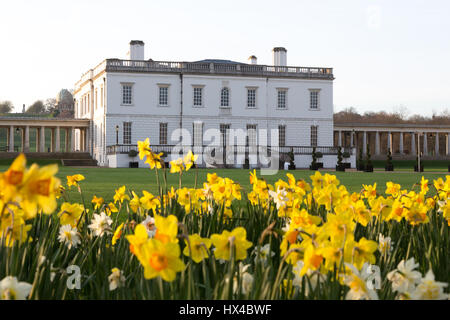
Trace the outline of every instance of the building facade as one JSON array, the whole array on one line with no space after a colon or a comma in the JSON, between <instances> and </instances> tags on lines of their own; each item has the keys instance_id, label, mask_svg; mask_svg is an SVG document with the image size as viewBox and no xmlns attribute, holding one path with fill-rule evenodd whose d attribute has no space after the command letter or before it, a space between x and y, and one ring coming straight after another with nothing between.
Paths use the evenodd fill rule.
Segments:
<instances>
[{"instance_id":1,"label":"building facade","mask_svg":"<svg viewBox=\"0 0 450 320\"><path fill-rule=\"evenodd\" d=\"M194 151L209 145L218 146L234 145L243 147L242 152L244 156L249 154L248 146L263 146L284 155L293 150L297 167L309 167L312 147L321 148L327 167L334 167L336 160L336 150L333 146L333 69L327 68L287 67L287 51L283 48L273 48L273 66L259 65L255 56L250 57L248 63L243 63L225 60L205 60L194 62L175 62L144 60L144 42L131 40L127 59L107 59L83 75L75 85L74 94L75 118L91 120L89 143L90 152L100 165L112 167L128 167L130 161L129 150L136 148L137 141L149 138L155 151L165 151L168 157L178 157L179 153L172 150L178 144L194 147ZM86 132L77 130L75 134L75 149L79 149L79 141L84 141ZM197 165L205 166L211 163L204 158Z\"/></svg>"}]
</instances>

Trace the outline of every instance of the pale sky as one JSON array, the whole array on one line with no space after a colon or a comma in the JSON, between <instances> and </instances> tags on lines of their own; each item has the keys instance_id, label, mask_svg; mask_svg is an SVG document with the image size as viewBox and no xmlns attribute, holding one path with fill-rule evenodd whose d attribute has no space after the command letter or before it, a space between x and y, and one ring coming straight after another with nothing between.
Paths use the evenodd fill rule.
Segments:
<instances>
[{"instance_id":1,"label":"pale sky","mask_svg":"<svg viewBox=\"0 0 450 320\"><path fill-rule=\"evenodd\" d=\"M431 115L432 111L441 112L450 106L450 1L446 0L261 0L179 0L121 0L32 0L0 1L0 100L12 100L17 111L39 99L54 97L61 88L71 89L82 74L106 58L124 58L131 40L144 40L146 59L173 61L194 61L209 58L226 59L245 62L250 55L257 55L259 64L272 64L272 47L283 46L288 50L288 65L294 66L333 67L336 79L334 83L334 96L335 112L351 106L360 111L392 111L396 108L405 107L412 113Z\"/></svg>"}]
</instances>

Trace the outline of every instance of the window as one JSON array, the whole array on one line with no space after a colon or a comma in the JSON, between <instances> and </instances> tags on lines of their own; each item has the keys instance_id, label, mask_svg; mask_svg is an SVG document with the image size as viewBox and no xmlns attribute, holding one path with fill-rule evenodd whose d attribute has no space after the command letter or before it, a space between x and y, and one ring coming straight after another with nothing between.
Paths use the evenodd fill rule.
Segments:
<instances>
[{"instance_id":1,"label":"window","mask_svg":"<svg viewBox=\"0 0 450 320\"><path fill-rule=\"evenodd\" d=\"M278 126L279 134L279 145L280 147L284 147L286 144L286 126L284 125L280 125Z\"/></svg>"},{"instance_id":2,"label":"window","mask_svg":"<svg viewBox=\"0 0 450 320\"><path fill-rule=\"evenodd\" d=\"M168 87L166 86L160 86L159 89L159 105L162 106L168 106Z\"/></svg>"},{"instance_id":3,"label":"window","mask_svg":"<svg viewBox=\"0 0 450 320\"><path fill-rule=\"evenodd\" d=\"M256 88L247 88L247 107L250 108L256 108Z\"/></svg>"},{"instance_id":4,"label":"window","mask_svg":"<svg viewBox=\"0 0 450 320\"><path fill-rule=\"evenodd\" d=\"M101 107L104 107L104 89L102 84L101 89Z\"/></svg>"},{"instance_id":5,"label":"window","mask_svg":"<svg viewBox=\"0 0 450 320\"><path fill-rule=\"evenodd\" d=\"M166 123L160 123L159 126L159 144L162 145L167 145L168 137L168 124Z\"/></svg>"},{"instance_id":6,"label":"window","mask_svg":"<svg viewBox=\"0 0 450 320\"><path fill-rule=\"evenodd\" d=\"M313 90L310 90L310 109L318 109L319 107L319 94L320 90L315 89L311 89Z\"/></svg>"},{"instance_id":7,"label":"window","mask_svg":"<svg viewBox=\"0 0 450 320\"><path fill-rule=\"evenodd\" d=\"M247 127L247 135L246 144L249 146L256 146L257 142L257 134L256 136L257 125L255 124L248 124Z\"/></svg>"},{"instance_id":8,"label":"window","mask_svg":"<svg viewBox=\"0 0 450 320\"><path fill-rule=\"evenodd\" d=\"M199 122L194 122L193 125L193 140L194 138L193 144L196 146L202 146L203 142L203 123Z\"/></svg>"},{"instance_id":9,"label":"window","mask_svg":"<svg viewBox=\"0 0 450 320\"><path fill-rule=\"evenodd\" d=\"M318 126L311 126L311 146L317 146L318 142Z\"/></svg>"},{"instance_id":10,"label":"window","mask_svg":"<svg viewBox=\"0 0 450 320\"><path fill-rule=\"evenodd\" d=\"M229 134L230 124L220 124L221 141L221 145L228 145L229 141Z\"/></svg>"},{"instance_id":11,"label":"window","mask_svg":"<svg viewBox=\"0 0 450 320\"><path fill-rule=\"evenodd\" d=\"M229 88L225 87L221 89L221 107L229 107Z\"/></svg>"},{"instance_id":12,"label":"window","mask_svg":"<svg viewBox=\"0 0 450 320\"><path fill-rule=\"evenodd\" d=\"M90 113L91 101L90 93L89 95L88 93L87 100L87 113Z\"/></svg>"},{"instance_id":13,"label":"window","mask_svg":"<svg viewBox=\"0 0 450 320\"><path fill-rule=\"evenodd\" d=\"M280 109L286 109L287 107L287 90L285 89L278 89L278 93L277 108Z\"/></svg>"},{"instance_id":14,"label":"window","mask_svg":"<svg viewBox=\"0 0 450 320\"><path fill-rule=\"evenodd\" d=\"M131 127L132 123L130 122L123 122L123 144L131 144Z\"/></svg>"},{"instance_id":15,"label":"window","mask_svg":"<svg viewBox=\"0 0 450 320\"><path fill-rule=\"evenodd\" d=\"M95 93L95 110L97 110L98 106L98 91L96 88Z\"/></svg>"},{"instance_id":16,"label":"window","mask_svg":"<svg viewBox=\"0 0 450 320\"><path fill-rule=\"evenodd\" d=\"M122 84L122 105L131 105L132 103L132 84Z\"/></svg>"},{"instance_id":17,"label":"window","mask_svg":"<svg viewBox=\"0 0 450 320\"><path fill-rule=\"evenodd\" d=\"M203 97L202 99L203 88L201 87L194 87L193 96L193 105L197 107L199 107L203 105Z\"/></svg>"}]
</instances>

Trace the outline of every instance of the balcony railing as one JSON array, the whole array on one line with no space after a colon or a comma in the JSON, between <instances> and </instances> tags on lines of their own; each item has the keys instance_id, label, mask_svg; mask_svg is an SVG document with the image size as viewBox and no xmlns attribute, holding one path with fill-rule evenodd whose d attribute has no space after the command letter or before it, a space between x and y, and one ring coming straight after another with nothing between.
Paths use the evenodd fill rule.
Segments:
<instances>
[{"instance_id":1,"label":"balcony railing","mask_svg":"<svg viewBox=\"0 0 450 320\"><path fill-rule=\"evenodd\" d=\"M211 74L211 73L241 75L264 76L290 77L299 78L328 79L333 80L333 68L308 67L274 66L225 63L178 62L160 61L141 61L113 59L106 59L106 72L159 72Z\"/></svg>"},{"instance_id":2,"label":"balcony railing","mask_svg":"<svg viewBox=\"0 0 450 320\"><path fill-rule=\"evenodd\" d=\"M296 155L312 155L313 149L315 147L307 146L243 146L245 145L237 146L216 146L208 145L200 146L196 145L192 146L158 145L152 145L151 148L153 152L158 153L163 152L167 154L171 154L173 150L177 151L181 154L187 152L191 149L194 154L199 154L204 153L208 154L215 150L225 150L239 154L252 154L261 153L270 154L273 152L277 152L280 154L287 154L292 152ZM120 144L118 145L111 145L106 147L106 151L108 155L121 154L128 154L132 150L137 150L137 145L128 145ZM324 155L337 155L338 151L338 147L333 147L317 146L315 151L321 153ZM351 156L353 153L353 148L343 147L341 152L348 152Z\"/></svg>"}]
</instances>

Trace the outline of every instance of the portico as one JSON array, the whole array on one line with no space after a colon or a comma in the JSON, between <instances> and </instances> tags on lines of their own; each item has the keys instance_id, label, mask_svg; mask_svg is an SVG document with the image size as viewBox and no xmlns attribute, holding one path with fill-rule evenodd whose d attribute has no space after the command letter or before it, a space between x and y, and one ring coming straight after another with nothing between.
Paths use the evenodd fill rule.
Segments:
<instances>
[{"instance_id":1,"label":"portico","mask_svg":"<svg viewBox=\"0 0 450 320\"><path fill-rule=\"evenodd\" d=\"M372 156L383 158L386 156L388 149L394 155L405 157L415 157L418 151L422 152L422 156L433 158L441 158L450 157L450 125L422 124L389 124L367 123L334 123L334 133L335 145L347 147L356 147L358 154L360 149L365 156L366 152L366 147L367 143Z\"/></svg>"},{"instance_id":2,"label":"portico","mask_svg":"<svg viewBox=\"0 0 450 320\"><path fill-rule=\"evenodd\" d=\"M0 120L0 151L7 152L37 152L41 153L48 152L87 152L91 153L89 140L90 120L84 119L63 119L41 118L1 117ZM79 135L79 143L75 143L75 135ZM30 137L34 137L34 141L30 141Z\"/></svg>"}]
</instances>

